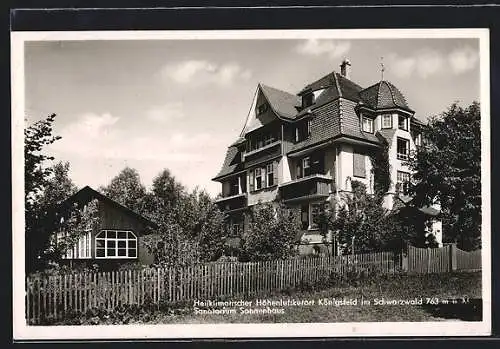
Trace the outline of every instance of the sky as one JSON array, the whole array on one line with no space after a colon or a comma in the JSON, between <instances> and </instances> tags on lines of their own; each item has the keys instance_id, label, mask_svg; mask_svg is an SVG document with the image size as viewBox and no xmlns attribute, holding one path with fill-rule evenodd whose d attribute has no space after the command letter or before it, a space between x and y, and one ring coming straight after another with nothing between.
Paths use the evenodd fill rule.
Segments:
<instances>
[{"instance_id":1,"label":"sky","mask_svg":"<svg viewBox=\"0 0 500 349\"><path fill-rule=\"evenodd\" d=\"M228 40L141 40L43 41L25 42L25 111L27 124L56 113L54 133L63 137L46 149L58 161L70 161L70 177L80 187L87 185L95 188L108 184L126 165L139 171L143 184L149 187L154 177L167 167L189 191L197 187L215 196L221 189L220 183L211 181L222 165L227 146L236 140L243 127L259 82L296 94L306 85L339 68L341 61L347 57L351 63L351 79L365 88L381 80L381 62L384 67L384 78L399 88L418 117L422 119L439 114L455 101L464 107L480 97L479 65L479 39L343 39L308 39Z\"/></svg>"}]
</instances>

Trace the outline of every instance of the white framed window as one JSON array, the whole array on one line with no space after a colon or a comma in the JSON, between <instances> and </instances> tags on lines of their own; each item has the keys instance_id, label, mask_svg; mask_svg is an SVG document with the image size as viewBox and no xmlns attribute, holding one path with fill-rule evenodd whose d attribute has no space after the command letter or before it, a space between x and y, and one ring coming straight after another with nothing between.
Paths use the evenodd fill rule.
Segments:
<instances>
[{"instance_id":1,"label":"white framed window","mask_svg":"<svg viewBox=\"0 0 500 349\"><path fill-rule=\"evenodd\" d=\"M410 173L402 171L397 171L397 192L401 192L405 194L407 194L410 181Z\"/></svg>"},{"instance_id":2,"label":"white framed window","mask_svg":"<svg viewBox=\"0 0 500 349\"><path fill-rule=\"evenodd\" d=\"M263 184L262 173L262 169L260 168L256 168L255 171L255 190L257 190L261 189Z\"/></svg>"},{"instance_id":3,"label":"white framed window","mask_svg":"<svg viewBox=\"0 0 500 349\"><path fill-rule=\"evenodd\" d=\"M64 259L88 259L92 257L91 253L92 247L92 229L86 229L79 237L73 246L68 248L65 253L62 253L61 258ZM57 243L67 243L70 237L69 233L63 232L57 233Z\"/></svg>"},{"instance_id":4,"label":"white framed window","mask_svg":"<svg viewBox=\"0 0 500 349\"><path fill-rule=\"evenodd\" d=\"M373 119L365 117L363 117L362 120L362 127L364 132L374 133L373 132Z\"/></svg>"},{"instance_id":5,"label":"white framed window","mask_svg":"<svg viewBox=\"0 0 500 349\"><path fill-rule=\"evenodd\" d=\"M137 258L137 237L132 231L120 230L103 230L96 235L95 242L96 258Z\"/></svg>"},{"instance_id":6,"label":"white framed window","mask_svg":"<svg viewBox=\"0 0 500 349\"><path fill-rule=\"evenodd\" d=\"M398 117L398 127L399 129L407 131L408 129L408 118L406 116L400 115Z\"/></svg>"},{"instance_id":7,"label":"white framed window","mask_svg":"<svg viewBox=\"0 0 500 349\"><path fill-rule=\"evenodd\" d=\"M397 140L397 159L402 160L407 160L409 155L409 140L407 139L402 138L398 137Z\"/></svg>"},{"instance_id":8,"label":"white framed window","mask_svg":"<svg viewBox=\"0 0 500 349\"><path fill-rule=\"evenodd\" d=\"M302 163L303 175L306 176L310 175L310 157L306 157L302 159Z\"/></svg>"},{"instance_id":9,"label":"white framed window","mask_svg":"<svg viewBox=\"0 0 500 349\"><path fill-rule=\"evenodd\" d=\"M381 117L381 124L382 129L388 129L392 128L392 114L382 114Z\"/></svg>"}]
</instances>

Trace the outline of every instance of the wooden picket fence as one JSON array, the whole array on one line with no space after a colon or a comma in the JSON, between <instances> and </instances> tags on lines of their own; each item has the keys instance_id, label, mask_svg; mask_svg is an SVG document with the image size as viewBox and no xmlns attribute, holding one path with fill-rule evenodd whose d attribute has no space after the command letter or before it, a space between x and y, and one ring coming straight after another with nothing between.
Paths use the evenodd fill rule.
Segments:
<instances>
[{"instance_id":1,"label":"wooden picket fence","mask_svg":"<svg viewBox=\"0 0 500 349\"><path fill-rule=\"evenodd\" d=\"M214 299L220 297L231 297L263 294L296 287L302 284L316 284L329 278L331 271L341 276L354 268L368 272L393 273L397 270L393 252L379 252L377 253L332 257L331 256L301 257L291 259L244 263L234 262L219 262L164 268L153 268L137 270L124 270L109 272L90 272L44 277L28 277L26 283L26 317L28 324L38 324L48 319L56 320L61 319L70 311L85 312L90 309L100 307L110 310L125 304L143 304L148 301L157 304L161 302L178 302L199 299Z\"/></svg>"},{"instance_id":2,"label":"wooden picket fence","mask_svg":"<svg viewBox=\"0 0 500 349\"><path fill-rule=\"evenodd\" d=\"M408 264L402 268L410 273L438 273L454 271L475 271L481 269L481 250L477 250L469 252L458 249L455 244L444 245L442 248L418 248L411 246L408 247L407 262L403 264Z\"/></svg>"}]
</instances>

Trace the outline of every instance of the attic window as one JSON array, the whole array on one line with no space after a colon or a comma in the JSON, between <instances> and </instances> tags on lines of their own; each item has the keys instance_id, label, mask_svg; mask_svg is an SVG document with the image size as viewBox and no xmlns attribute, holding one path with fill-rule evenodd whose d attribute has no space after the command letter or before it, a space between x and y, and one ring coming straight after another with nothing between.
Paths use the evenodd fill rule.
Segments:
<instances>
[{"instance_id":1,"label":"attic window","mask_svg":"<svg viewBox=\"0 0 500 349\"><path fill-rule=\"evenodd\" d=\"M264 113L268 110L269 105L266 103L264 103L260 105L259 104L257 114L260 115Z\"/></svg>"},{"instance_id":2,"label":"attic window","mask_svg":"<svg viewBox=\"0 0 500 349\"><path fill-rule=\"evenodd\" d=\"M310 106L314 103L314 94L311 92L304 95L303 94L302 101L302 107L305 107L303 108Z\"/></svg>"}]
</instances>

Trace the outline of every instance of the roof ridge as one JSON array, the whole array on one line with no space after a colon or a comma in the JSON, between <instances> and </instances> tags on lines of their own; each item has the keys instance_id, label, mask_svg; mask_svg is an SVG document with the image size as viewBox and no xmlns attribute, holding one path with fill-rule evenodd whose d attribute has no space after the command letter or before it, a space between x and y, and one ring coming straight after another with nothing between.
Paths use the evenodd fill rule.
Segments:
<instances>
[{"instance_id":1,"label":"roof ridge","mask_svg":"<svg viewBox=\"0 0 500 349\"><path fill-rule=\"evenodd\" d=\"M335 86L336 84L337 91L339 95L339 97L343 97L342 94L342 90L341 92L340 86L337 75L339 73L335 72L333 74L334 78Z\"/></svg>"}]
</instances>

